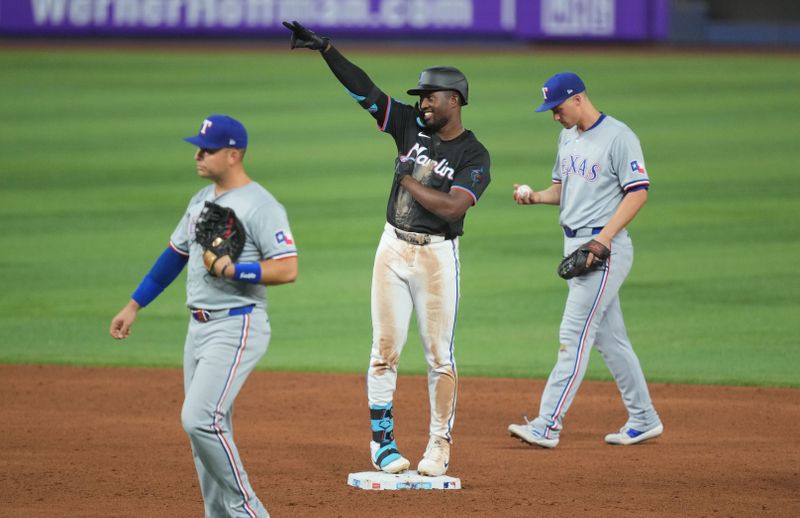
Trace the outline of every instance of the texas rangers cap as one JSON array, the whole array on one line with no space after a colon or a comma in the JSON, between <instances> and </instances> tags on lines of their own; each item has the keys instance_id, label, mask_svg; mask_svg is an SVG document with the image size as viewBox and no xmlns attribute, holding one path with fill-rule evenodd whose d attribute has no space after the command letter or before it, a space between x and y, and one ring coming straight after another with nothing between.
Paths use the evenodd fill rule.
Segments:
<instances>
[{"instance_id":1,"label":"texas rangers cap","mask_svg":"<svg viewBox=\"0 0 800 518\"><path fill-rule=\"evenodd\" d=\"M585 86L582 80L577 74L570 72L563 72L555 75L546 81L542 89L544 101L535 111L542 112L553 109L574 95L585 91Z\"/></svg>"},{"instance_id":2,"label":"texas rangers cap","mask_svg":"<svg viewBox=\"0 0 800 518\"><path fill-rule=\"evenodd\" d=\"M242 149L247 147L247 133L245 128L241 122L229 116L215 114L209 116L202 122L197 135L183 138L184 140L200 148L213 149L219 149L228 147Z\"/></svg>"}]
</instances>

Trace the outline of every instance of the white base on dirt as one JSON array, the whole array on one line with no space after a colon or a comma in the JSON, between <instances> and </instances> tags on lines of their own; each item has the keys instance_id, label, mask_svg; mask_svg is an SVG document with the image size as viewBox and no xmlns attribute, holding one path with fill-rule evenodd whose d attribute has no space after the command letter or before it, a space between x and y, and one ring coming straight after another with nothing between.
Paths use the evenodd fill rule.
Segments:
<instances>
[{"instance_id":1,"label":"white base on dirt","mask_svg":"<svg viewBox=\"0 0 800 518\"><path fill-rule=\"evenodd\" d=\"M459 478L444 476L433 477L420 475L417 471L407 471L397 474L391 474L383 472L368 472L350 473L348 477L348 485L362 489L371 490L429 489L461 489L461 482Z\"/></svg>"}]
</instances>

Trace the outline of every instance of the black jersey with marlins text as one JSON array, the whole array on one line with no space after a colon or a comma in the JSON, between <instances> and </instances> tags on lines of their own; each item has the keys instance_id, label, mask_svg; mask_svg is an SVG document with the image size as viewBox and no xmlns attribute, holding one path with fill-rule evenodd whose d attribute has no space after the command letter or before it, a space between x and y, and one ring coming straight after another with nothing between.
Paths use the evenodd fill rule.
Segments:
<instances>
[{"instance_id":1,"label":"black jersey with marlins text","mask_svg":"<svg viewBox=\"0 0 800 518\"><path fill-rule=\"evenodd\" d=\"M420 126L417 120L418 112L414 107L397 101L381 93L377 101L368 110L377 121L380 130L393 136L399 155L415 161L413 177L426 186L442 192L448 192L452 189L459 189L468 193L475 204L490 182L490 157L488 152L471 131L467 130L451 141L443 141ZM449 223L426 209L399 185L399 181L395 178L387 205L387 221L395 227L409 231L443 235L452 238L463 234L464 217L453 223Z\"/></svg>"},{"instance_id":2,"label":"black jersey with marlins text","mask_svg":"<svg viewBox=\"0 0 800 518\"><path fill-rule=\"evenodd\" d=\"M322 54L328 66L354 99L376 119L380 130L393 135L397 148L397 160L415 160L413 177L429 188L446 193L454 188L467 192L475 204L490 182L490 158L488 152L469 129L451 141L442 141L431 132L426 130L423 123L418 119L419 113L417 108L394 100L379 89L364 71L349 61L331 44ZM463 234L463 217L455 222L449 223L426 209L420 204L403 188L395 177L387 206L387 221L392 225L403 230L431 234L443 235L451 239Z\"/></svg>"}]
</instances>

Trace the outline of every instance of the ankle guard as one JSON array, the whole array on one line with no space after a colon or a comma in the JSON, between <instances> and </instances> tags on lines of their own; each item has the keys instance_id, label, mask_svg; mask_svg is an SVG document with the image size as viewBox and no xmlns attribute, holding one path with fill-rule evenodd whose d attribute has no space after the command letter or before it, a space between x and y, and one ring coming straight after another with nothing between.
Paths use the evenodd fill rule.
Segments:
<instances>
[{"instance_id":1,"label":"ankle guard","mask_svg":"<svg viewBox=\"0 0 800 518\"><path fill-rule=\"evenodd\" d=\"M382 446L391 442L394 440L393 432L394 428L394 423L392 411L392 404L370 406L370 412L372 436L372 440Z\"/></svg>"}]
</instances>

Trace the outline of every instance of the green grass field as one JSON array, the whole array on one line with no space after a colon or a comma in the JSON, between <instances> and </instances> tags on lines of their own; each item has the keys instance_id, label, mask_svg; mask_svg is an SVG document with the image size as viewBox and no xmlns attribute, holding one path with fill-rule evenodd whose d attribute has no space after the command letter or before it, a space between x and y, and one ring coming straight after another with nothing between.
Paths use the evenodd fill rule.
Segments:
<instances>
[{"instance_id":1,"label":"green grass field","mask_svg":"<svg viewBox=\"0 0 800 518\"><path fill-rule=\"evenodd\" d=\"M2 159L0 202L5 239L0 257L0 362L90 365L180 366L186 321L183 275L139 317L130 340L118 343L108 336L108 324L165 246L191 195L206 184L194 174L193 149L183 141L209 113L229 113L244 121L250 133L247 170L285 203L300 252L301 275L295 285L271 288L269 298L274 337L261 367L276 370L365 372L370 345L369 287L373 255L381 230L392 171L393 143L347 95L319 57L310 52L104 50L0 50L0 155ZM543 80L562 69L580 72L597 107L628 123L641 138L653 184L649 203L630 227L636 246L636 263L621 295L629 332L650 381L800 387L800 284L798 280L800 181L794 157L800 128L800 60L797 55L586 52L473 53L413 55L362 53L353 45L342 48L387 92L405 101L422 67L442 63L457 65L470 78L470 102L463 119L492 153L492 185L469 215L461 245L463 295L456 338L460 375L546 377L556 358L559 319L567 288L555 274L562 243L555 207L516 207L510 200L512 183L522 181L539 188L548 185L559 126L546 114L534 113ZM400 373L424 373L424 362L416 332L411 330ZM593 353L588 379L611 379L598 354Z\"/></svg>"}]
</instances>

